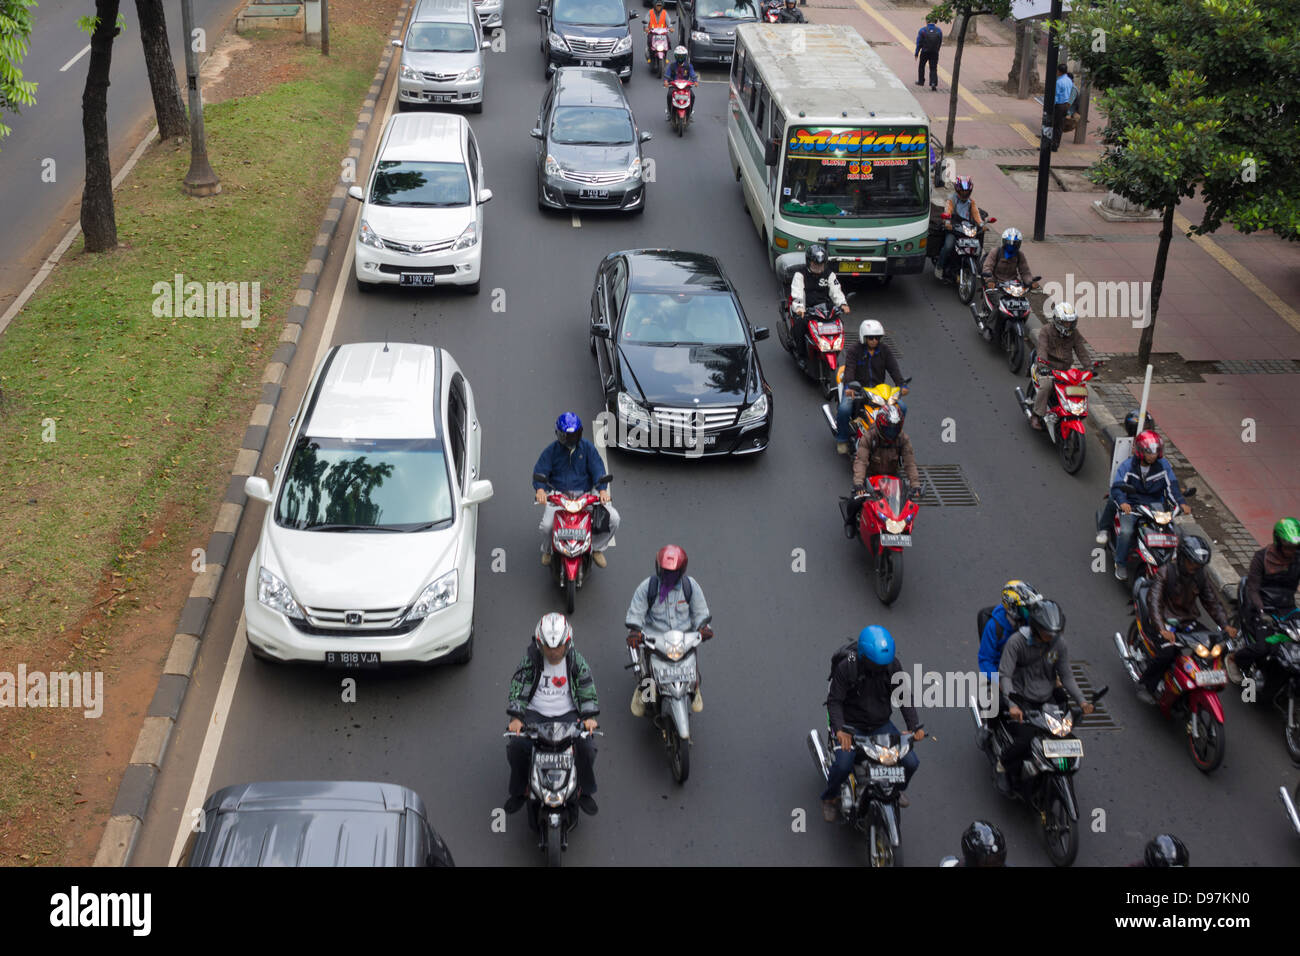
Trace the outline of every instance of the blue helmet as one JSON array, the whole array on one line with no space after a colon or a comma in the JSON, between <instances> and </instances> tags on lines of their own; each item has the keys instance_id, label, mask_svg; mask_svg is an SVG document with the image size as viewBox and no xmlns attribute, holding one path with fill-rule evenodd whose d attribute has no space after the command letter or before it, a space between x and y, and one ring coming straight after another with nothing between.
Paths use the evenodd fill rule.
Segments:
<instances>
[{"instance_id":1,"label":"blue helmet","mask_svg":"<svg viewBox=\"0 0 1300 956\"><path fill-rule=\"evenodd\" d=\"M895 643L890 633L882 627L874 625L863 628L859 633L857 643L858 654L875 664L881 666L885 666L891 663L895 657Z\"/></svg>"},{"instance_id":2,"label":"blue helmet","mask_svg":"<svg viewBox=\"0 0 1300 956\"><path fill-rule=\"evenodd\" d=\"M556 439L567 448L574 449L582 437L583 427L580 419L575 413L565 412L556 419Z\"/></svg>"}]
</instances>

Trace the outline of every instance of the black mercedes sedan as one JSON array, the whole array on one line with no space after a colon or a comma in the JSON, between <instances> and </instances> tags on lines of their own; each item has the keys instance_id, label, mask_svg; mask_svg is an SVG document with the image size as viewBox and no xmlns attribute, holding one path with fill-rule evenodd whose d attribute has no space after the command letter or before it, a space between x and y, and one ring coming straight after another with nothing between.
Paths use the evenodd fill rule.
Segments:
<instances>
[{"instance_id":1,"label":"black mercedes sedan","mask_svg":"<svg viewBox=\"0 0 1300 956\"><path fill-rule=\"evenodd\" d=\"M769 336L767 328L751 328L734 288L714 256L659 248L611 252L599 265L591 300L590 342L603 388L605 413L596 426L603 429L605 444L631 452L694 457L753 454L767 449L773 417L772 390L764 379L755 345Z\"/></svg>"}]
</instances>

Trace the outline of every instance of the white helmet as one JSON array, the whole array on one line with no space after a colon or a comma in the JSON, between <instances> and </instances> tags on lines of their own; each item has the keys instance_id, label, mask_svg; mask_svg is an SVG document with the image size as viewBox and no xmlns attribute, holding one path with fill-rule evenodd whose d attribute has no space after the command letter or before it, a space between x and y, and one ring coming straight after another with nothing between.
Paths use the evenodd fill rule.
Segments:
<instances>
[{"instance_id":1,"label":"white helmet","mask_svg":"<svg viewBox=\"0 0 1300 956\"><path fill-rule=\"evenodd\" d=\"M1060 334L1067 336L1072 335L1077 327L1078 318L1074 308L1070 303L1060 302L1054 308L1052 321L1054 326Z\"/></svg>"},{"instance_id":2,"label":"white helmet","mask_svg":"<svg viewBox=\"0 0 1300 956\"><path fill-rule=\"evenodd\" d=\"M1022 235L1020 231L1012 226L1003 231L1001 239L1005 243L1014 243L1019 244L1022 240Z\"/></svg>"},{"instance_id":3,"label":"white helmet","mask_svg":"<svg viewBox=\"0 0 1300 956\"><path fill-rule=\"evenodd\" d=\"M540 647L554 649L567 646L572 642L573 630L564 615L555 612L551 612L543 616L539 621L535 630L534 637Z\"/></svg>"},{"instance_id":4,"label":"white helmet","mask_svg":"<svg viewBox=\"0 0 1300 956\"><path fill-rule=\"evenodd\" d=\"M879 321L867 319L860 324L859 337L860 341L864 341L868 337L876 337L883 338L885 333L882 325Z\"/></svg>"}]
</instances>

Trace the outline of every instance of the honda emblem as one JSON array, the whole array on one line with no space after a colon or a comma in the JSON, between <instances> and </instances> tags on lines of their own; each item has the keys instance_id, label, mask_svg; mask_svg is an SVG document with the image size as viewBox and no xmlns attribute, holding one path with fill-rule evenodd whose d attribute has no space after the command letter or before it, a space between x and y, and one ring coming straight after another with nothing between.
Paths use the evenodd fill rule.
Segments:
<instances>
[{"instance_id":1,"label":"honda emblem","mask_svg":"<svg viewBox=\"0 0 1300 956\"><path fill-rule=\"evenodd\" d=\"M359 626L363 624L364 620L364 613L361 611L346 611L344 617L345 623L349 626Z\"/></svg>"}]
</instances>

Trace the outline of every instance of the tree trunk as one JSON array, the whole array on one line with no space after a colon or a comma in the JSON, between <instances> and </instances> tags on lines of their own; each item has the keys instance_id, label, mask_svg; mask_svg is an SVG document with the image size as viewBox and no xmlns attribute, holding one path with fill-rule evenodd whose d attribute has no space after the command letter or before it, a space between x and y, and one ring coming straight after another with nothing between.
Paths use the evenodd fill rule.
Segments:
<instances>
[{"instance_id":1,"label":"tree trunk","mask_svg":"<svg viewBox=\"0 0 1300 956\"><path fill-rule=\"evenodd\" d=\"M172 58L168 41L163 0L135 0L144 55L154 103L160 138L164 140L184 138L188 131L186 114L177 79L177 72Z\"/></svg>"},{"instance_id":2,"label":"tree trunk","mask_svg":"<svg viewBox=\"0 0 1300 956\"><path fill-rule=\"evenodd\" d=\"M952 70L952 80L950 94L948 122L945 143L945 152L951 152L954 148L954 135L958 96L961 61L967 29L971 19L970 14L962 17L961 25L958 30L957 41Z\"/></svg>"},{"instance_id":3,"label":"tree trunk","mask_svg":"<svg viewBox=\"0 0 1300 956\"><path fill-rule=\"evenodd\" d=\"M81 225L85 238L85 252L100 252L113 249L117 244L107 121L107 95L114 37L119 33L116 25L121 0L95 0L95 12L99 22L92 34L88 72L82 100L82 120L86 167L81 214Z\"/></svg>"},{"instance_id":4,"label":"tree trunk","mask_svg":"<svg viewBox=\"0 0 1300 956\"><path fill-rule=\"evenodd\" d=\"M1037 21L1022 20L1017 22L1016 29L1015 52L1012 66L1007 79L1006 90L1014 95L1018 92L1021 67L1023 41L1026 31L1031 31L1036 36L1038 25ZM1032 48L1030 71L1030 93L1041 90L1041 80L1036 74L1037 43Z\"/></svg>"},{"instance_id":5,"label":"tree trunk","mask_svg":"<svg viewBox=\"0 0 1300 956\"><path fill-rule=\"evenodd\" d=\"M1158 251L1154 269L1148 315L1141 334L1138 353L1139 367L1148 365L1153 344L1155 324L1172 235L1173 221L1177 198L1164 208L1162 227L1159 237Z\"/></svg>"}]
</instances>

